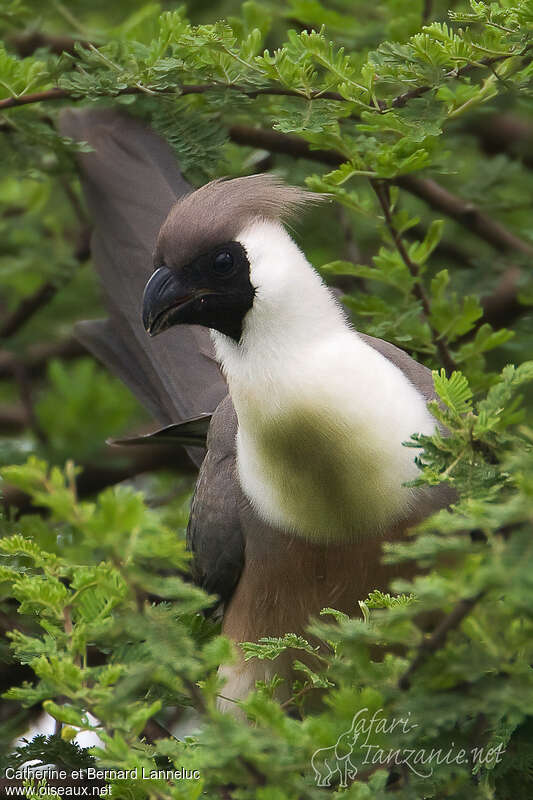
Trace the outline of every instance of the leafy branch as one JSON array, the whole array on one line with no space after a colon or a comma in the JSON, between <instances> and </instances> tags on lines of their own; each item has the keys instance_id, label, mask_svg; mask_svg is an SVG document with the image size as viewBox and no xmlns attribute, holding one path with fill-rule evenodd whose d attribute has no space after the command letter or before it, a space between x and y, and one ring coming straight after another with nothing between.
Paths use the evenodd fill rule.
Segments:
<instances>
[{"instance_id":1,"label":"leafy branch","mask_svg":"<svg viewBox=\"0 0 533 800\"><path fill-rule=\"evenodd\" d=\"M436 348L442 363L447 373L451 374L457 367L444 339L433 326L431 322L431 304L420 278L419 268L410 257L406 248L402 237L396 228L391 211L389 191L387 187L378 181L371 181L372 187L377 197L383 213L386 226L404 263L414 280L413 287L413 294L420 301L426 322L430 328L432 340Z\"/></svg>"},{"instance_id":2,"label":"leafy branch","mask_svg":"<svg viewBox=\"0 0 533 800\"><path fill-rule=\"evenodd\" d=\"M446 642L448 635L462 623L465 618L479 601L482 597L482 593L478 593L471 597L461 599L450 613L441 622L430 637L423 639L417 654L406 670L399 679L398 686L401 690L405 691L409 689L411 685L411 680L414 674L426 661L429 657L443 647Z\"/></svg>"},{"instance_id":3,"label":"leafy branch","mask_svg":"<svg viewBox=\"0 0 533 800\"><path fill-rule=\"evenodd\" d=\"M237 92L251 99L267 95L285 97L296 97L311 100L317 99L326 100L344 101L344 97L336 92L318 90L307 94L277 86L251 88L231 83L225 84L213 83L211 84L184 84L179 86L177 90L168 90L141 84L127 87L107 93L102 93L102 96L115 97L119 96L152 94L166 96L177 96L199 95L213 92L229 90ZM84 98L67 89L56 87L48 90L0 99L0 111L16 107L38 103L62 100L76 101Z\"/></svg>"}]
</instances>

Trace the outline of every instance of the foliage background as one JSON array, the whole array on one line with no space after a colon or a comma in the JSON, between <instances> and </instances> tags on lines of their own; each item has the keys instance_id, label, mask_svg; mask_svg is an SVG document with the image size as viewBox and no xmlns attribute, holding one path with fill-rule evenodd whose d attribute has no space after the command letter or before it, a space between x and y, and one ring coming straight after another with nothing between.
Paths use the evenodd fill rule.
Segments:
<instances>
[{"instance_id":1,"label":"foliage background","mask_svg":"<svg viewBox=\"0 0 533 800\"><path fill-rule=\"evenodd\" d=\"M533 122L531 34L532 0L454 2L398 0L293 0L166 3L13 0L0 5L0 155L3 167L0 179L0 427L4 509L0 566L1 686L0 745L4 767L35 758L71 769L81 767L199 769L200 780L113 780L114 797L320 798L338 792L350 797L529 798L533 790L532 571L533 468L531 395L532 255ZM231 658L229 645L200 613L210 600L188 581L184 534L194 473L181 452L153 451L124 455L105 448L105 438L150 424L132 396L85 353L71 331L76 320L102 315L99 293L90 263L89 226L75 173L75 145L56 136L55 120L61 107L72 105L119 105L148 120L170 141L189 180L198 185L215 176L274 170L288 181L331 193L333 202L310 213L294 234L329 283L340 288L358 329L394 342L434 369L442 405L433 409L452 434L423 441L422 481L449 481L461 495L457 506L425 523L405 544L386 547L386 558L417 561L426 572L392 587L399 599L375 594L359 607L354 593L354 619L327 612L312 630L329 645L314 671L304 666L290 702L281 707L273 698L273 685L259 687L244 706L254 726L215 711L217 665ZM362 740L355 744L349 786L317 787L310 759L317 748L332 746L362 708L391 719L411 714L418 724L408 733L373 733L375 748L420 751L465 747L466 763L434 764L431 776L421 777L407 765L363 763ZM12 747L44 707L57 721L55 735ZM290 638L248 647L248 654L272 659L288 645L306 650L312 645ZM179 740L170 732L194 710L200 718L197 735ZM102 746L80 750L73 742L78 731L97 727ZM435 613L440 624L429 633L420 622L422 611ZM484 764L472 759L472 747L494 748ZM319 711L310 712L304 701L320 695Z\"/></svg>"}]
</instances>

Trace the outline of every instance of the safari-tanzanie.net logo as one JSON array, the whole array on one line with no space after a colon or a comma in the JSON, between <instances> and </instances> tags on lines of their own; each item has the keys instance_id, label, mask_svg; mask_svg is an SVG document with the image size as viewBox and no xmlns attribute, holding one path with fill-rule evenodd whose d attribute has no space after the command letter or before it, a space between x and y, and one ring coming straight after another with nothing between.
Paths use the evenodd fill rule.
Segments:
<instances>
[{"instance_id":1,"label":"safari-tanzanie.net logo","mask_svg":"<svg viewBox=\"0 0 533 800\"><path fill-rule=\"evenodd\" d=\"M379 708L369 717L369 709L365 706L353 716L350 727L341 733L335 742L314 752L311 761L317 786L328 787L335 785L346 789L360 774L381 767L385 768L402 767L406 768L421 778L431 778L435 767L443 764L454 765L491 765L500 763L505 751L502 743L491 747L475 746L468 749L457 745L452 741L448 748L406 747L387 748L378 742L388 735L407 735L420 726L411 720L411 712L405 717L389 719L383 715L384 708Z\"/></svg>"}]
</instances>

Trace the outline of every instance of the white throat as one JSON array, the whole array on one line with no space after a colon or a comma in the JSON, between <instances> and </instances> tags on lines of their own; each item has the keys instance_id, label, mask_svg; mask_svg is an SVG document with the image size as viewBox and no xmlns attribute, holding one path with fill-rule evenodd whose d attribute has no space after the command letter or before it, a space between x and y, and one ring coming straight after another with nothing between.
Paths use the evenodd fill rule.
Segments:
<instances>
[{"instance_id":1,"label":"white throat","mask_svg":"<svg viewBox=\"0 0 533 800\"><path fill-rule=\"evenodd\" d=\"M237 452L238 475L244 492L262 518L278 528L319 541L347 541L378 532L409 516L416 498L415 491L401 484L416 477L415 449L401 446L414 432L431 434L436 426L423 398L399 368L363 341L350 326L337 302L281 225L268 221L256 221L237 237L248 253L252 284L256 290L253 306L245 318L240 344L213 330L212 335L238 417Z\"/></svg>"}]
</instances>

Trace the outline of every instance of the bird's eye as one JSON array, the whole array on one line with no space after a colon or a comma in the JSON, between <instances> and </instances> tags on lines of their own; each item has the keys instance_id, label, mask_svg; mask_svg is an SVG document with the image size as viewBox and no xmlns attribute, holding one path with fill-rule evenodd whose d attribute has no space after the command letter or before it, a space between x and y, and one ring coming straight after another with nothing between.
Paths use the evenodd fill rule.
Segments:
<instances>
[{"instance_id":1,"label":"bird's eye","mask_svg":"<svg viewBox=\"0 0 533 800\"><path fill-rule=\"evenodd\" d=\"M213 270L218 275L226 275L230 273L234 265L233 255L229 251L225 250L218 253L215 257L213 263Z\"/></svg>"}]
</instances>

